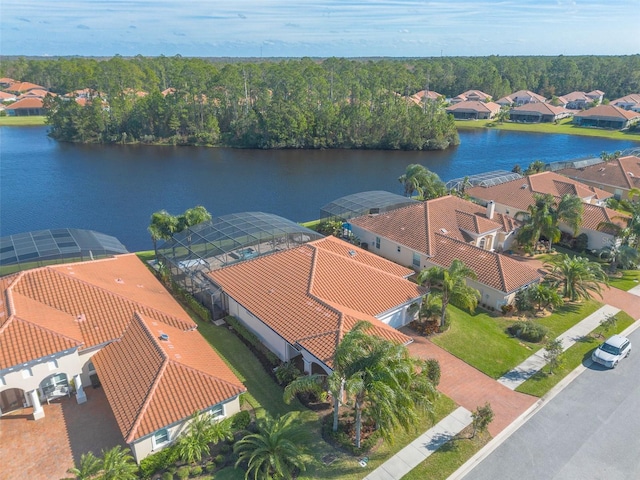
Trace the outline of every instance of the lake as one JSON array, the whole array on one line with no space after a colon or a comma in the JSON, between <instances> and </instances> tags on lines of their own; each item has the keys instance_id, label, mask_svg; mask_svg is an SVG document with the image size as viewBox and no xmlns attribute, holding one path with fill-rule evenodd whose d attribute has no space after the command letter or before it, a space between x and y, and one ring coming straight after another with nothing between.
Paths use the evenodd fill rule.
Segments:
<instances>
[{"instance_id":1,"label":"lake","mask_svg":"<svg viewBox=\"0 0 640 480\"><path fill-rule=\"evenodd\" d=\"M511 170L516 163L524 168L534 160L549 162L581 158L638 146L636 142L564 135L551 135L479 129L460 131L461 145L444 151L418 152L345 150L244 150L221 148L109 145L79 145L59 143L47 137L47 127L0 127L0 236L34 230L64 227L90 229L117 237L131 251L153 248L147 229L151 213L163 208L176 215L195 205L202 204L215 216L244 211L262 211L276 214L295 221L305 221L318 218L321 206L339 197L366 190L386 190L402 194L402 188L397 179L410 163L421 163L445 180L497 169Z\"/></svg>"}]
</instances>

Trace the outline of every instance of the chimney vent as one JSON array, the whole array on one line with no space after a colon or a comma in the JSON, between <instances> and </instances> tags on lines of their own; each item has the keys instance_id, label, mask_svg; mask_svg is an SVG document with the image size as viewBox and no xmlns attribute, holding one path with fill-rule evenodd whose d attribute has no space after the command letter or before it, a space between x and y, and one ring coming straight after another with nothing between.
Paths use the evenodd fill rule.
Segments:
<instances>
[{"instance_id":1,"label":"chimney vent","mask_svg":"<svg viewBox=\"0 0 640 480\"><path fill-rule=\"evenodd\" d=\"M489 201L487 205L487 209L486 214L487 218L491 220L494 218L495 212L495 202L493 201Z\"/></svg>"},{"instance_id":2,"label":"chimney vent","mask_svg":"<svg viewBox=\"0 0 640 480\"><path fill-rule=\"evenodd\" d=\"M169 339L169 335L165 333L161 333L159 337L161 341L168 341Z\"/></svg>"}]
</instances>

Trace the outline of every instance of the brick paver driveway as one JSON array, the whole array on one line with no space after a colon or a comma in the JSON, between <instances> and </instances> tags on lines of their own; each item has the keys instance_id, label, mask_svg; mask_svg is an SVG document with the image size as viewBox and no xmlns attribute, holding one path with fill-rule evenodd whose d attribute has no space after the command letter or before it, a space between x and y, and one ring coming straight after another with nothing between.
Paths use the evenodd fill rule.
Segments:
<instances>
[{"instance_id":1,"label":"brick paver driveway","mask_svg":"<svg viewBox=\"0 0 640 480\"><path fill-rule=\"evenodd\" d=\"M32 407L12 412L0 418L0 479L57 480L69 476L65 471L79 461L81 454L92 450L98 457L102 449L108 449L119 444L126 447L104 393L102 389L86 388L87 402L78 406L74 396L57 400L49 405L44 404L45 417L36 421L31 420Z\"/></svg>"},{"instance_id":2,"label":"brick paver driveway","mask_svg":"<svg viewBox=\"0 0 640 480\"><path fill-rule=\"evenodd\" d=\"M489 431L494 437L499 433L536 402L538 398L510 390L493 379L437 346L424 337L418 336L410 330L405 328L402 332L413 337L414 342L408 346L410 353L421 358L434 358L439 361L441 368L441 378L438 390L451 398L458 404L471 411L489 402L494 413L494 420L489 426Z\"/></svg>"}]
</instances>

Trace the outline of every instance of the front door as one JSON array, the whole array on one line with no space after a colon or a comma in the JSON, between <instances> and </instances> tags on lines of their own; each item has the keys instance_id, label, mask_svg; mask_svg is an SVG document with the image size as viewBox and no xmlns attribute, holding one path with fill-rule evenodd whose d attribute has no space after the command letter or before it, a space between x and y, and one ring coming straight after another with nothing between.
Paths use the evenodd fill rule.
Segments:
<instances>
[{"instance_id":1,"label":"front door","mask_svg":"<svg viewBox=\"0 0 640 480\"><path fill-rule=\"evenodd\" d=\"M0 392L0 413L4 414L14 410L20 409L24 407L25 399L23 390L16 388L13 388Z\"/></svg>"}]
</instances>

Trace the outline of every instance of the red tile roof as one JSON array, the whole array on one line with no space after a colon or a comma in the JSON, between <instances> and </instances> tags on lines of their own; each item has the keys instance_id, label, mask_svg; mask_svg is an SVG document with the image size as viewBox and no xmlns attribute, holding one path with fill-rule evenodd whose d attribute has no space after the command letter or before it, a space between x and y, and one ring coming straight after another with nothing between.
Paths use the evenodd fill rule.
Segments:
<instances>
[{"instance_id":1,"label":"red tile roof","mask_svg":"<svg viewBox=\"0 0 640 480\"><path fill-rule=\"evenodd\" d=\"M511 109L512 112L522 113L531 112L538 113L544 115L550 115L557 116L563 114L574 113L562 107L553 105L546 103L528 103Z\"/></svg>"},{"instance_id":2,"label":"red tile roof","mask_svg":"<svg viewBox=\"0 0 640 480\"><path fill-rule=\"evenodd\" d=\"M640 117L640 113L623 109L612 105L600 105L575 114L575 117L589 117L612 118L621 118L627 120L631 120Z\"/></svg>"},{"instance_id":3,"label":"red tile roof","mask_svg":"<svg viewBox=\"0 0 640 480\"><path fill-rule=\"evenodd\" d=\"M208 274L229 295L292 345L299 344L330 367L337 343L357 320L370 321L373 334L405 343L411 340L374 317L406 302L419 298L424 292L421 288L403 278L413 272L336 238L328 237L301 246L223 268Z\"/></svg>"},{"instance_id":4,"label":"red tile roof","mask_svg":"<svg viewBox=\"0 0 640 480\"><path fill-rule=\"evenodd\" d=\"M20 93L28 91L33 89L37 89L46 90L46 88L40 85L34 84L30 82L16 82L9 85L6 89L7 91L12 92Z\"/></svg>"},{"instance_id":5,"label":"red tile roof","mask_svg":"<svg viewBox=\"0 0 640 480\"><path fill-rule=\"evenodd\" d=\"M446 111L450 112L457 111L462 111L466 110L478 112L490 112L494 114L500 111L501 107L500 105L494 102L470 101L462 101L464 102L457 103L446 108Z\"/></svg>"},{"instance_id":6,"label":"red tile roof","mask_svg":"<svg viewBox=\"0 0 640 480\"><path fill-rule=\"evenodd\" d=\"M8 110L29 109L39 109L43 108L44 104L42 99L37 97L29 97L31 98L26 98L19 100L7 107Z\"/></svg>"},{"instance_id":7,"label":"red tile roof","mask_svg":"<svg viewBox=\"0 0 640 480\"><path fill-rule=\"evenodd\" d=\"M364 216L349 220L353 224L413 250L430 256L429 261L448 268L456 257L475 270L480 282L504 292L509 292L539 279L536 271L520 264L507 257L470 245L467 231L479 235L497 231L512 232L516 224L513 218L495 213L493 219L486 218L486 208L455 196L447 196L402 208L375 216Z\"/></svg>"},{"instance_id":8,"label":"red tile roof","mask_svg":"<svg viewBox=\"0 0 640 480\"><path fill-rule=\"evenodd\" d=\"M620 158L577 169L571 168L560 170L558 172L568 177L576 179L624 189L640 188L640 157L634 156L626 156Z\"/></svg>"},{"instance_id":9,"label":"red tile roof","mask_svg":"<svg viewBox=\"0 0 640 480\"><path fill-rule=\"evenodd\" d=\"M247 390L197 331L184 331L150 319L136 313L121 339L106 346L92 358L125 441L129 443L176 422L188 417L195 412L223 402ZM168 340L160 340L162 334L168 335Z\"/></svg>"},{"instance_id":10,"label":"red tile roof","mask_svg":"<svg viewBox=\"0 0 640 480\"><path fill-rule=\"evenodd\" d=\"M0 91L0 101L11 100L13 100L17 98L15 94L13 94L5 92Z\"/></svg>"}]
</instances>

